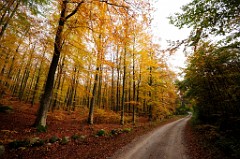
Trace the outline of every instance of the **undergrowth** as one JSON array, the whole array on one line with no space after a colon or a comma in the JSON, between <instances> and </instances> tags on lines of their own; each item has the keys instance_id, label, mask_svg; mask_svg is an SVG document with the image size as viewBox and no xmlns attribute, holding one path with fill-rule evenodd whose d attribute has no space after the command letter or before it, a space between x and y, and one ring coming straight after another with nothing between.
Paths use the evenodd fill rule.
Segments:
<instances>
[{"instance_id":1,"label":"undergrowth","mask_svg":"<svg viewBox=\"0 0 240 159\"><path fill-rule=\"evenodd\" d=\"M102 109L96 109L94 113L94 123L101 124L101 123L114 124L118 124L120 121L120 116L119 114L112 111L106 111ZM132 121L132 117L130 116L125 116L124 119L125 123L131 123Z\"/></svg>"},{"instance_id":2,"label":"undergrowth","mask_svg":"<svg viewBox=\"0 0 240 159\"><path fill-rule=\"evenodd\" d=\"M216 159L220 159L218 158L225 159L239 159L240 157L240 137L232 130L220 130L219 126L217 125L209 124L205 124L199 120L196 115L195 117L194 114L191 120L191 124L193 128L194 131L198 134L199 138L203 138L200 142L201 146L205 147L208 151L212 153L210 158Z\"/></svg>"}]
</instances>

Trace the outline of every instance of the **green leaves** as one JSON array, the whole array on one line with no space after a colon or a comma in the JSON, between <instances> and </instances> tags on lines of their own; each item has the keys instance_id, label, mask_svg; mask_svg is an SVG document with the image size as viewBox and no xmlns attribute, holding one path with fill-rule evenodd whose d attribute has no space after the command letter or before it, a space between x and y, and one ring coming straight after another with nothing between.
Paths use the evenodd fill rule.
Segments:
<instances>
[{"instance_id":1,"label":"green leaves","mask_svg":"<svg viewBox=\"0 0 240 159\"><path fill-rule=\"evenodd\" d=\"M230 114L233 116L238 116L240 110L238 109L240 93L237 88L240 87L239 83L240 79L239 70L239 60L240 52L239 48L219 48L208 43L204 43L198 48L192 56L188 58L189 64L185 72L186 73L184 81L178 83L179 88L184 92L185 99L191 100L195 101L200 116L204 120L209 117L213 114L220 114L220 116L224 114Z\"/></svg>"},{"instance_id":2,"label":"green leaves","mask_svg":"<svg viewBox=\"0 0 240 159\"><path fill-rule=\"evenodd\" d=\"M184 26L191 27L193 28L193 32L197 32L200 28L203 32L202 31L202 35L206 35L210 34L215 36L219 36L220 35L225 37L223 38L227 38L227 34L231 34L232 36L239 37L238 32L240 28L239 24L240 20L239 21L240 7L240 2L224 0L193 0L193 1L186 5L182 7L182 9L183 13L177 13L173 16L169 17L170 21L170 23L180 28L183 28ZM189 38L189 42L193 45L192 40L193 40L199 37L198 34L192 34ZM234 39L228 39L228 43L236 42L234 40ZM203 37L200 38L203 39Z\"/></svg>"}]
</instances>

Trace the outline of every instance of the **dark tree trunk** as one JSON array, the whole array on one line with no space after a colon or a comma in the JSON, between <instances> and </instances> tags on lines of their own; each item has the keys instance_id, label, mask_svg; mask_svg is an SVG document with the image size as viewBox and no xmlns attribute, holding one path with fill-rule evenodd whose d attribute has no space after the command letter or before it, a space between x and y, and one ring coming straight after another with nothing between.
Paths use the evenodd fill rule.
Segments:
<instances>
[{"instance_id":1,"label":"dark tree trunk","mask_svg":"<svg viewBox=\"0 0 240 159\"><path fill-rule=\"evenodd\" d=\"M97 88L99 75L99 68L100 70L99 65L96 69L95 79L94 80L94 84L92 92L92 96L90 101L90 105L88 119L88 124L91 124L92 126L93 122L93 115L94 109L95 97L97 92Z\"/></svg>"},{"instance_id":2,"label":"dark tree trunk","mask_svg":"<svg viewBox=\"0 0 240 159\"><path fill-rule=\"evenodd\" d=\"M124 110L125 100L125 91L126 77L126 47L124 51L123 64L123 74L122 89L122 96L121 101L122 99L121 106L121 117L120 124L123 125L124 125L124 112L125 108Z\"/></svg>"},{"instance_id":3,"label":"dark tree trunk","mask_svg":"<svg viewBox=\"0 0 240 159\"><path fill-rule=\"evenodd\" d=\"M66 11L67 2L65 0L62 5L61 11L61 15L59 20L59 24L57 30L55 38L54 48L54 52L52 60L50 66L44 91L40 102L40 106L38 112L37 117L35 121L34 126L46 126L47 113L49 108L50 100L52 92L53 87L54 79L55 74L59 59L62 47L62 34L64 26L66 19L65 17Z\"/></svg>"},{"instance_id":4,"label":"dark tree trunk","mask_svg":"<svg viewBox=\"0 0 240 159\"><path fill-rule=\"evenodd\" d=\"M149 121L152 121L152 109L153 111L152 104L152 92L150 89L149 94L150 102L148 112L149 117ZM149 71L149 85L151 88L153 83L152 74L152 66L150 66Z\"/></svg>"},{"instance_id":5,"label":"dark tree trunk","mask_svg":"<svg viewBox=\"0 0 240 159\"><path fill-rule=\"evenodd\" d=\"M35 102L36 95L39 88L39 84L40 78L42 76L40 76L42 68L43 62L45 55L46 50L44 50L43 53L41 60L40 65L38 69L36 81L34 89L32 98L31 102L31 106L33 106Z\"/></svg>"},{"instance_id":6,"label":"dark tree trunk","mask_svg":"<svg viewBox=\"0 0 240 159\"><path fill-rule=\"evenodd\" d=\"M85 2L83 1L79 2L75 9L68 15L66 17L66 13L67 5L68 1L63 1L62 4L61 8L61 12L57 30L55 38L54 47L54 52L52 60L50 66L49 70L45 87L44 92L40 101L40 106L39 108L37 117L35 121L34 126L46 126L47 113L49 108L50 101L52 93L54 81L54 78L61 52L63 43L62 36L63 31L66 20L75 14L78 10L81 4Z\"/></svg>"},{"instance_id":7,"label":"dark tree trunk","mask_svg":"<svg viewBox=\"0 0 240 159\"><path fill-rule=\"evenodd\" d=\"M132 81L133 89L133 97L132 97L134 102L132 106L133 107L132 110L132 124L135 125L135 105L137 105L136 100L136 91L135 76L135 43L136 39L134 35L133 53L132 62L132 77L133 83Z\"/></svg>"}]
</instances>

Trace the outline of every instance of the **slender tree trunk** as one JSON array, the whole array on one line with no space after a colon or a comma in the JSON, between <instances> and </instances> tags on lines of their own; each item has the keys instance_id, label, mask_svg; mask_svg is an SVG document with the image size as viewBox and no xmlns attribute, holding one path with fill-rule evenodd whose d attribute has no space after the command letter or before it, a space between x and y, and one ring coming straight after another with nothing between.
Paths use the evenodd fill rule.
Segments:
<instances>
[{"instance_id":1,"label":"slender tree trunk","mask_svg":"<svg viewBox=\"0 0 240 159\"><path fill-rule=\"evenodd\" d=\"M110 109L114 111L116 110L115 106L116 108L115 104L116 106L115 100L114 96L115 97L114 93L115 95L114 86L115 88L114 79L114 66L112 66L111 71L111 100L110 105L111 103L111 108ZM112 58L112 62L114 62L113 56Z\"/></svg>"},{"instance_id":2,"label":"slender tree trunk","mask_svg":"<svg viewBox=\"0 0 240 159\"><path fill-rule=\"evenodd\" d=\"M93 85L92 96L90 102L89 111L88 120L88 124L92 125L93 124L94 110L95 103L96 97L99 98L99 96L97 96L97 87L101 92L101 87L98 88L98 83L99 85L102 83L99 83L99 78L103 78L101 77L102 75L102 67L101 69L102 65L103 55L102 33L100 33L98 39L100 44L96 47L98 47L97 57L96 66L95 76Z\"/></svg>"},{"instance_id":3,"label":"slender tree trunk","mask_svg":"<svg viewBox=\"0 0 240 159\"><path fill-rule=\"evenodd\" d=\"M9 54L7 54L6 58L4 59L4 63L0 73L0 78L3 78L2 80L0 79L0 84L4 85L4 82L6 82L6 80L5 81L3 77L5 76L6 68L9 59ZM2 90L4 92L4 90ZM2 77L1 76L2 76Z\"/></svg>"},{"instance_id":4,"label":"slender tree trunk","mask_svg":"<svg viewBox=\"0 0 240 159\"><path fill-rule=\"evenodd\" d=\"M150 102L148 111L149 117L149 121L152 121L152 109L153 111L152 104L152 90L150 90L149 93ZM149 71L149 83L150 89L152 86L153 81L152 76L152 66L150 66ZM150 58L152 57L151 55Z\"/></svg>"},{"instance_id":5,"label":"slender tree trunk","mask_svg":"<svg viewBox=\"0 0 240 159\"><path fill-rule=\"evenodd\" d=\"M138 104L140 101L139 97L140 93L140 89L141 77L142 72L141 71L141 67L139 73L140 71L139 75L138 79L139 77L137 84L137 91L136 94L137 92L136 99ZM139 110L137 106L137 114ZM144 104L143 103L143 105L144 105ZM144 109L143 108L143 110L144 110Z\"/></svg>"},{"instance_id":6,"label":"slender tree trunk","mask_svg":"<svg viewBox=\"0 0 240 159\"><path fill-rule=\"evenodd\" d=\"M99 73L100 68L99 65L96 69L96 72L94 80L94 84L92 92L92 96L90 101L90 105L88 119L88 124L91 124L92 126L93 122L93 116L94 108L95 98L97 91L97 87L98 83Z\"/></svg>"},{"instance_id":7,"label":"slender tree trunk","mask_svg":"<svg viewBox=\"0 0 240 159\"><path fill-rule=\"evenodd\" d=\"M24 72L21 83L20 88L18 93L20 94L18 96L20 100L23 100L25 91L29 77L31 66L32 68L32 61L35 48L36 44L35 43L32 49L31 49L30 53L29 57L30 56L25 67Z\"/></svg>"},{"instance_id":8,"label":"slender tree trunk","mask_svg":"<svg viewBox=\"0 0 240 159\"><path fill-rule=\"evenodd\" d=\"M135 43L136 39L134 34L134 41L133 48L132 67L132 79L133 93L133 97L132 97L134 102L132 108L133 106L132 110L133 108L132 113L132 122L134 126L135 124L135 105L137 105L136 98L136 90L135 75Z\"/></svg>"},{"instance_id":9,"label":"slender tree trunk","mask_svg":"<svg viewBox=\"0 0 240 159\"><path fill-rule=\"evenodd\" d=\"M73 97L73 101L72 104L73 102L73 106L72 110L75 111L76 110L77 100L77 94L78 82L77 78L78 79L79 72L79 68L78 71L76 66L76 72L74 84L75 88L74 86L74 92L72 93L74 93Z\"/></svg>"},{"instance_id":10,"label":"slender tree trunk","mask_svg":"<svg viewBox=\"0 0 240 159\"><path fill-rule=\"evenodd\" d=\"M132 84L131 77L131 73L129 70L128 84L129 85L128 88L128 102L129 100L128 107L128 113L132 112L131 111L131 102L129 101L132 101L131 95L132 89Z\"/></svg>"},{"instance_id":11,"label":"slender tree trunk","mask_svg":"<svg viewBox=\"0 0 240 159\"><path fill-rule=\"evenodd\" d=\"M91 97L90 98L91 90L91 85L92 81L91 83L92 78L90 74L90 71L88 71L87 74L86 88L85 89L87 93L85 94L87 94L85 100L87 101L82 104L86 105L89 109L90 105L90 101ZM92 69L91 68L91 63L90 65L91 61L88 65L88 70Z\"/></svg>"},{"instance_id":12,"label":"slender tree trunk","mask_svg":"<svg viewBox=\"0 0 240 159\"><path fill-rule=\"evenodd\" d=\"M97 91L98 90L96 101L98 102L96 102L99 108L101 108L102 104L102 85L103 71L102 65L100 65L99 75L98 84L99 82L98 87Z\"/></svg>"},{"instance_id":13,"label":"slender tree trunk","mask_svg":"<svg viewBox=\"0 0 240 159\"><path fill-rule=\"evenodd\" d=\"M120 109L120 81L121 83L120 79L121 81L120 74L120 67L121 61L121 57L122 56L118 57L119 51L117 47L117 57L116 61L117 65L117 82L116 86L117 84L116 89L117 87L116 94L116 111L117 113Z\"/></svg>"},{"instance_id":14,"label":"slender tree trunk","mask_svg":"<svg viewBox=\"0 0 240 159\"><path fill-rule=\"evenodd\" d=\"M122 99L121 104L121 119L120 121L121 125L124 125L124 112L125 108L124 110L125 102L125 91L126 77L126 51L127 53L126 47L124 51L123 64L123 74L122 89L122 96L121 101Z\"/></svg>"},{"instance_id":15,"label":"slender tree trunk","mask_svg":"<svg viewBox=\"0 0 240 159\"><path fill-rule=\"evenodd\" d=\"M30 96L31 98L33 83L34 85L34 80L35 78L34 73L33 73L29 86L29 87L26 97L25 102L28 103L29 101ZM36 72L37 64L36 65L36 66L34 70L34 72Z\"/></svg>"},{"instance_id":16,"label":"slender tree trunk","mask_svg":"<svg viewBox=\"0 0 240 159\"><path fill-rule=\"evenodd\" d=\"M34 89L32 98L31 102L31 106L33 106L35 102L36 95L39 88L39 83L41 75L41 71L43 66L42 67L44 59L46 51L46 49L44 49L43 54L41 58L40 64L37 72L37 76Z\"/></svg>"},{"instance_id":17,"label":"slender tree trunk","mask_svg":"<svg viewBox=\"0 0 240 159\"><path fill-rule=\"evenodd\" d=\"M57 107L58 105L57 109L61 109L59 108L64 105L63 98L62 100L63 88L65 80L65 75L64 73L62 78L61 85L59 98L59 102L57 102Z\"/></svg>"}]
</instances>

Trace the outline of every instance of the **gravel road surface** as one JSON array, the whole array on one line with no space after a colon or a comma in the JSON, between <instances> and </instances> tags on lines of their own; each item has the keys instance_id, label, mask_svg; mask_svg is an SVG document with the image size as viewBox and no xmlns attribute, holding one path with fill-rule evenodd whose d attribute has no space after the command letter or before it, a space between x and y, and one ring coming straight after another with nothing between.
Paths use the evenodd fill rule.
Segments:
<instances>
[{"instance_id":1,"label":"gravel road surface","mask_svg":"<svg viewBox=\"0 0 240 159\"><path fill-rule=\"evenodd\" d=\"M185 148L183 142L183 132L185 126L187 122L190 118L190 116L189 116L187 117L186 117L160 127L152 132L149 133L138 138L120 150L115 153L115 155L110 159L188 159L185 152Z\"/></svg>"}]
</instances>

